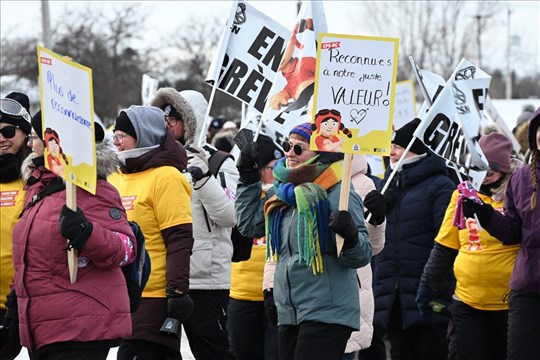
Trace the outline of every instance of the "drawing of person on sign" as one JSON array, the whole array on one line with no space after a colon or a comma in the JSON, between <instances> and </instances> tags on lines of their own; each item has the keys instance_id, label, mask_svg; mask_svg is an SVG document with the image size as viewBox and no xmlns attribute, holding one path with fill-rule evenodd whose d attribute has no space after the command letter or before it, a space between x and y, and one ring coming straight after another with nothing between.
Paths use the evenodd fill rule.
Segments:
<instances>
[{"instance_id":1,"label":"drawing of person on sign","mask_svg":"<svg viewBox=\"0 0 540 360\"><path fill-rule=\"evenodd\" d=\"M315 121L312 125L312 131L316 131L317 137L315 141L318 151L331 152L342 152L342 145L346 140L344 136L351 138L352 136L351 132L341 122L341 116L340 112L334 109L320 109L315 116Z\"/></svg>"},{"instance_id":2,"label":"drawing of person on sign","mask_svg":"<svg viewBox=\"0 0 540 360\"><path fill-rule=\"evenodd\" d=\"M288 44L279 66L278 71L282 73L287 82L286 86L279 92L272 96L269 103L271 108L279 111L281 107L290 105L299 99L303 91L309 86L313 84L315 80L316 58L311 56L294 56L295 49L298 48L301 52L305 46L297 39L297 35L309 30L313 33L313 19L309 18L299 20L295 25ZM312 90L303 102L300 107L306 105L312 94ZM292 103L288 102L292 99Z\"/></svg>"},{"instance_id":3,"label":"drawing of person on sign","mask_svg":"<svg viewBox=\"0 0 540 360\"><path fill-rule=\"evenodd\" d=\"M60 145L60 141L58 133L54 130L50 128L46 128L45 133L45 140L46 148L48 153L47 158L47 162L50 170L59 176L63 176L64 169L65 165L69 164L68 158L64 153Z\"/></svg>"}]
</instances>

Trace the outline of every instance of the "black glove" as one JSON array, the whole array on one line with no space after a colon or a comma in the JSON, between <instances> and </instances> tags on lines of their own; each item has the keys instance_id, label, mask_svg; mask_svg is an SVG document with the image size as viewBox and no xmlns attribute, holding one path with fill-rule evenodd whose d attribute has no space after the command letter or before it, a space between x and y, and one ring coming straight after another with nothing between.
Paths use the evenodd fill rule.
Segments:
<instances>
[{"instance_id":1,"label":"black glove","mask_svg":"<svg viewBox=\"0 0 540 360\"><path fill-rule=\"evenodd\" d=\"M240 175L240 180L245 184L253 184L260 181L261 177L258 167L259 155L259 144L256 142L251 142L246 144L242 150L236 165Z\"/></svg>"},{"instance_id":2,"label":"black glove","mask_svg":"<svg viewBox=\"0 0 540 360\"><path fill-rule=\"evenodd\" d=\"M273 289L268 289L263 291L264 297L264 309L266 314L268 318L273 324L277 324L277 309L274 300L273 293Z\"/></svg>"},{"instance_id":3,"label":"black glove","mask_svg":"<svg viewBox=\"0 0 540 360\"><path fill-rule=\"evenodd\" d=\"M480 223L487 223L490 221L494 211L493 207L489 204L483 203L479 204L473 200L468 199L464 197L462 201L463 209L463 213L465 217L469 218L473 218L475 214L476 214Z\"/></svg>"},{"instance_id":4,"label":"black glove","mask_svg":"<svg viewBox=\"0 0 540 360\"><path fill-rule=\"evenodd\" d=\"M13 290L6 296L7 302L6 300L5 304L7 311L4 318L4 325L8 331L9 336L12 338L18 338L19 328L19 321L18 312L17 297L15 291Z\"/></svg>"},{"instance_id":5,"label":"black glove","mask_svg":"<svg viewBox=\"0 0 540 360\"><path fill-rule=\"evenodd\" d=\"M364 206L368 209L364 215L366 219L371 212L371 217L368 222L373 225L379 225L383 223L385 219L386 209L386 203L383 195L376 190L373 190L367 194L364 199Z\"/></svg>"},{"instance_id":6,"label":"black glove","mask_svg":"<svg viewBox=\"0 0 540 360\"><path fill-rule=\"evenodd\" d=\"M427 317L431 315L433 311L432 306L430 306L430 302L437 298L436 292L431 287L424 283L420 283L416 296L415 301L420 312L423 317Z\"/></svg>"},{"instance_id":7,"label":"black glove","mask_svg":"<svg viewBox=\"0 0 540 360\"><path fill-rule=\"evenodd\" d=\"M73 248L79 252L82 248L91 235L93 228L93 224L87 221L86 217L78 207L76 212L72 211L65 204L62 208L60 215L60 228L62 236L69 240L68 250Z\"/></svg>"},{"instance_id":8,"label":"black glove","mask_svg":"<svg viewBox=\"0 0 540 360\"><path fill-rule=\"evenodd\" d=\"M167 311L169 316L174 318L180 321L180 322L184 322L188 319L192 312L194 307L194 303L189 295L185 293L180 293L168 287L166 291L167 301Z\"/></svg>"},{"instance_id":9,"label":"black glove","mask_svg":"<svg viewBox=\"0 0 540 360\"><path fill-rule=\"evenodd\" d=\"M357 225L354 220L351 216L349 212L344 210L337 210L331 215L329 225L330 227L335 233L340 235L344 239L343 250L347 250L353 248L357 245L358 241L358 232Z\"/></svg>"}]
</instances>

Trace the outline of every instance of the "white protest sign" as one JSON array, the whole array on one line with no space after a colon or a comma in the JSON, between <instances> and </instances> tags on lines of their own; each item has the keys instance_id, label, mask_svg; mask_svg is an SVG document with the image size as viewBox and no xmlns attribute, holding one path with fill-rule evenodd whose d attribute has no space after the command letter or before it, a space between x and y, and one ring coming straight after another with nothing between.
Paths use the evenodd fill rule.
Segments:
<instances>
[{"instance_id":1,"label":"white protest sign","mask_svg":"<svg viewBox=\"0 0 540 360\"><path fill-rule=\"evenodd\" d=\"M394 109L395 86L397 74L399 39L323 33L319 35L318 61L317 66L315 91L312 114L313 127L314 129L310 148L315 150L380 155L389 155Z\"/></svg>"},{"instance_id":2,"label":"white protest sign","mask_svg":"<svg viewBox=\"0 0 540 360\"><path fill-rule=\"evenodd\" d=\"M395 92L394 111L393 126L394 130L400 128L404 125L412 120L412 119L417 117L416 108L416 102L415 97L414 84L412 80L406 80L396 83Z\"/></svg>"},{"instance_id":3,"label":"white protest sign","mask_svg":"<svg viewBox=\"0 0 540 360\"><path fill-rule=\"evenodd\" d=\"M227 23L232 23L228 43L220 44L220 48L209 69L206 82L212 84L217 80L219 89L233 96L251 106L261 113L263 112L270 90L290 33L286 28L246 2L238 2L234 19ZM226 37L222 37L222 41L226 41Z\"/></svg>"},{"instance_id":4,"label":"white protest sign","mask_svg":"<svg viewBox=\"0 0 540 360\"><path fill-rule=\"evenodd\" d=\"M41 107L43 122L43 137L46 146L45 153L46 167L69 182L95 194L96 186L96 169L94 131L94 119L92 77L91 69L58 55L43 47L37 46Z\"/></svg>"},{"instance_id":5,"label":"white protest sign","mask_svg":"<svg viewBox=\"0 0 540 360\"><path fill-rule=\"evenodd\" d=\"M151 100L158 88L159 82L158 80L153 78L146 74L143 74L142 77L141 96L143 105L149 105Z\"/></svg>"}]
</instances>

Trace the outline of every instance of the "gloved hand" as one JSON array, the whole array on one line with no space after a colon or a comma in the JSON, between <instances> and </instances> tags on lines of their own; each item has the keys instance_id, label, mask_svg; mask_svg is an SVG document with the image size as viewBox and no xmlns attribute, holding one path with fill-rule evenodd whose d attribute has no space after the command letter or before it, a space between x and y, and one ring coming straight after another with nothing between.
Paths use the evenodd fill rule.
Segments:
<instances>
[{"instance_id":1,"label":"gloved hand","mask_svg":"<svg viewBox=\"0 0 540 360\"><path fill-rule=\"evenodd\" d=\"M347 250L353 248L357 245L358 241L358 233L357 224L351 216L349 212L344 210L336 210L330 217L329 227L336 233L340 235L344 239L343 250Z\"/></svg>"},{"instance_id":2,"label":"gloved hand","mask_svg":"<svg viewBox=\"0 0 540 360\"><path fill-rule=\"evenodd\" d=\"M193 183L197 183L199 181L212 175L209 170L208 160L204 150L194 145L191 144L185 147L188 157L188 165L187 169L191 176Z\"/></svg>"},{"instance_id":3,"label":"gloved hand","mask_svg":"<svg viewBox=\"0 0 540 360\"><path fill-rule=\"evenodd\" d=\"M5 304L7 311L4 318L4 326L7 328L9 336L12 338L17 338L19 331L19 321L18 312L17 297L15 291L13 290L6 296L7 302L6 300Z\"/></svg>"},{"instance_id":4,"label":"gloved hand","mask_svg":"<svg viewBox=\"0 0 540 360\"><path fill-rule=\"evenodd\" d=\"M379 225L383 223L385 219L386 211L386 203L383 195L376 190L373 190L367 194L364 199L364 206L368 209L364 215L366 219L371 212L371 217L368 222L373 225Z\"/></svg>"},{"instance_id":5,"label":"gloved hand","mask_svg":"<svg viewBox=\"0 0 540 360\"><path fill-rule=\"evenodd\" d=\"M258 167L259 155L259 144L256 142L251 142L246 144L242 150L236 165L238 169L240 176L240 180L245 184L253 184L260 181L261 177Z\"/></svg>"},{"instance_id":6,"label":"gloved hand","mask_svg":"<svg viewBox=\"0 0 540 360\"><path fill-rule=\"evenodd\" d=\"M267 289L263 291L264 297L264 309L266 314L268 318L273 324L277 324L277 309L274 300L273 293L273 289Z\"/></svg>"},{"instance_id":7,"label":"gloved hand","mask_svg":"<svg viewBox=\"0 0 540 360\"><path fill-rule=\"evenodd\" d=\"M462 202L463 208L463 212L464 216L468 218L472 218L476 214L480 223L487 223L490 221L494 211L493 207L489 204L484 203L480 204L471 199L463 198Z\"/></svg>"},{"instance_id":8,"label":"gloved hand","mask_svg":"<svg viewBox=\"0 0 540 360\"><path fill-rule=\"evenodd\" d=\"M73 249L80 251L83 247L91 235L93 228L93 224L87 220L82 211L78 207L76 212L71 210L65 204L61 211L59 220L60 224L61 235L70 241L69 242L67 249Z\"/></svg>"},{"instance_id":9,"label":"gloved hand","mask_svg":"<svg viewBox=\"0 0 540 360\"><path fill-rule=\"evenodd\" d=\"M433 310L431 306L430 307L430 302L437 298L436 292L429 286L425 283L421 282L417 291L415 301L420 312L423 317L428 317L432 315Z\"/></svg>"},{"instance_id":10,"label":"gloved hand","mask_svg":"<svg viewBox=\"0 0 540 360\"><path fill-rule=\"evenodd\" d=\"M194 304L191 298L187 293L183 293L176 291L171 288L167 288L166 292L167 300L167 311L169 316L174 318L180 321L180 322L184 322L188 319L192 312L194 307Z\"/></svg>"}]
</instances>

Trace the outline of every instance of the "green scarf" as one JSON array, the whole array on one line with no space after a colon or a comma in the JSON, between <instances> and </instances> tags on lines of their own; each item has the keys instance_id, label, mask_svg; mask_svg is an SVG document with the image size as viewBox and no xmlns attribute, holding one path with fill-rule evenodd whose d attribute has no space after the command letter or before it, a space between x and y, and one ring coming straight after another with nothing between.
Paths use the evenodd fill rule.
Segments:
<instances>
[{"instance_id":1,"label":"green scarf","mask_svg":"<svg viewBox=\"0 0 540 360\"><path fill-rule=\"evenodd\" d=\"M267 245L267 258L273 255L276 260L282 243L280 227L284 211L290 207L296 207L298 211L297 231L298 239L299 259L312 269L314 274L323 272L322 254L330 242L330 233L328 228L329 206L327 195L327 190L341 181L342 177L342 165L340 161L329 164L304 164L295 168L287 168L284 159L276 162L273 173L275 180L274 187L275 195L266 202L264 207Z\"/></svg>"}]
</instances>

